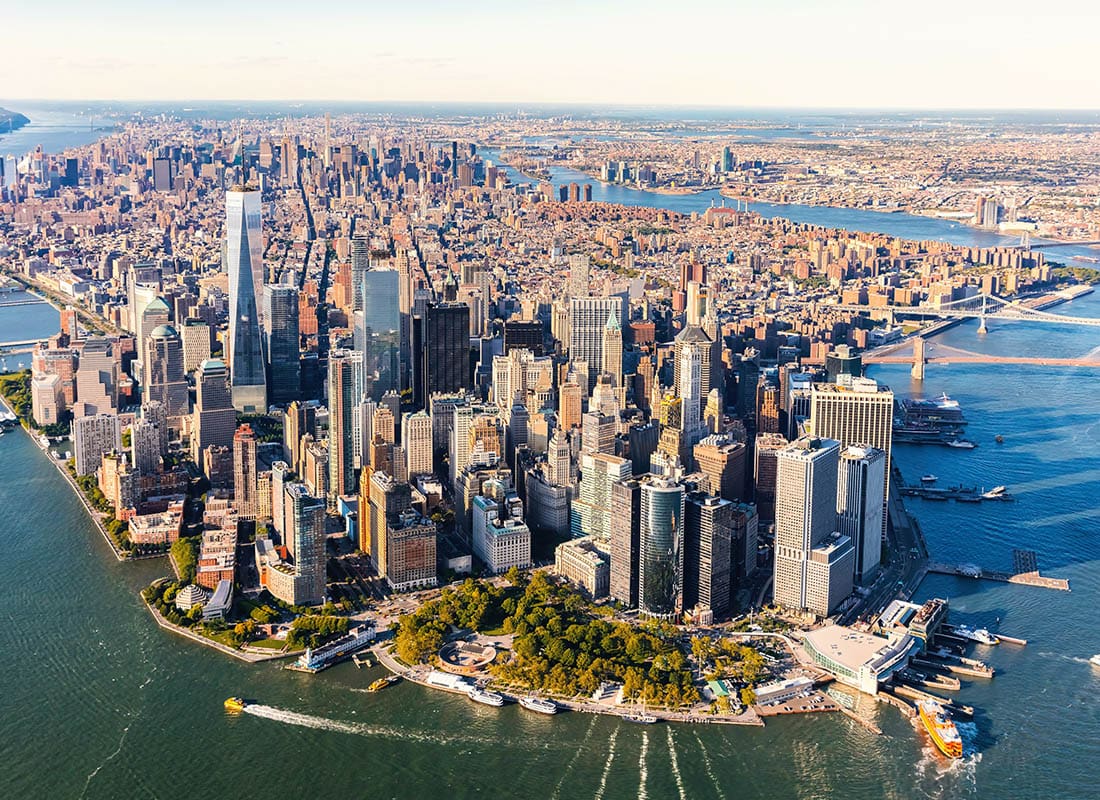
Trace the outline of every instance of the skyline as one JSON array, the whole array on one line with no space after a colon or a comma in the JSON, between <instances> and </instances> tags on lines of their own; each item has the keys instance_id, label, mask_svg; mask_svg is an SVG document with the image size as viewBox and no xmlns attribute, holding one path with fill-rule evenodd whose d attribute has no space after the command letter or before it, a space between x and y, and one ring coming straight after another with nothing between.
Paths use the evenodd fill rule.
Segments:
<instances>
[{"instance_id":1,"label":"skyline","mask_svg":"<svg viewBox=\"0 0 1100 800\"><path fill-rule=\"evenodd\" d=\"M295 38L292 17L300 8L283 0L265 4L266 17L250 10L224 9L206 0L191 5L197 19L218 19L198 27L199 37L175 37L180 15L157 9L136 15L137 4L123 0L91 14L70 0L51 4L57 12L48 50L34 37L16 37L9 43L9 64L35 64L7 84L13 99L70 100L103 97L118 101L234 101L245 95L253 102L439 102L561 104L659 107L990 110L1006 109L1093 110L1100 105L1088 58L1088 16L1076 3L1054 0L1039 18L1022 2L999 4L994 15L982 6L961 9L941 0L923 6L919 17L906 9L880 9L863 0L844 0L823 9L798 0L733 8L708 0L690 3L671 16L662 3L602 2L581 12L574 2L554 17L544 12L563 4L535 3L520 9L493 0L457 10L436 1L418 5L416 14L375 3L353 5L340 0L327 6L328 18L339 22L343 46L319 26L315 35ZM23 6L8 17L14 31L37 26L41 9Z\"/></svg>"}]
</instances>

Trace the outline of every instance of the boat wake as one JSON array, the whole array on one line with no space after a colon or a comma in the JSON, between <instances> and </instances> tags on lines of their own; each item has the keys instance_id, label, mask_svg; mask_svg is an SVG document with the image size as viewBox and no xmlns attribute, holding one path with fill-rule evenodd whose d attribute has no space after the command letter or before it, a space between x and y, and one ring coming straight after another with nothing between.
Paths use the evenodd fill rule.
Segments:
<instances>
[{"instance_id":1,"label":"boat wake","mask_svg":"<svg viewBox=\"0 0 1100 800\"><path fill-rule=\"evenodd\" d=\"M670 763L679 795L680 800L687 800L681 773L679 768L677 755L673 738L671 726L667 726L666 729L668 740L670 759Z\"/></svg>"},{"instance_id":2,"label":"boat wake","mask_svg":"<svg viewBox=\"0 0 1100 800\"><path fill-rule=\"evenodd\" d=\"M596 726L597 719L594 715L587 730L578 748L566 766L551 796L551 800L555 800L559 795L562 786L581 754L586 751L586 745Z\"/></svg>"},{"instance_id":3,"label":"boat wake","mask_svg":"<svg viewBox=\"0 0 1100 800\"><path fill-rule=\"evenodd\" d=\"M646 786L648 774L646 760L648 749L648 730L643 730L642 735L642 742L639 757L639 787L638 796L639 800L646 800L647 796Z\"/></svg>"},{"instance_id":4,"label":"boat wake","mask_svg":"<svg viewBox=\"0 0 1100 800\"><path fill-rule=\"evenodd\" d=\"M1041 651L1036 654L1039 656L1045 658L1059 660L1071 663L1090 664L1089 659L1075 656L1069 656L1065 654Z\"/></svg>"},{"instance_id":5,"label":"boat wake","mask_svg":"<svg viewBox=\"0 0 1100 800\"><path fill-rule=\"evenodd\" d=\"M694 734L699 746L705 771L711 780L715 788L719 800L726 800L725 796L718 781L708 754L701 738L697 731Z\"/></svg>"},{"instance_id":6,"label":"boat wake","mask_svg":"<svg viewBox=\"0 0 1100 800\"><path fill-rule=\"evenodd\" d=\"M608 755L595 796L595 800L602 800L607 780L615 755L616 741L619 728L617 727L612 730L608 743Z\"/></svg>"},{"instance_id":7,"label":"boat wake","mask_svg":"<svg viewBox=\"0 0 1100 800\"><path fill-rule=\"evenodd\" d=\"M124 743L129 730L130 724L128 723L123 729L118 743L116 749L101 762L87 777L84 788L79 797L82 798L86 796L89 787L93 779L97 776L101 769L118 756L123 748Z\"/></svg>"}]
</instances>

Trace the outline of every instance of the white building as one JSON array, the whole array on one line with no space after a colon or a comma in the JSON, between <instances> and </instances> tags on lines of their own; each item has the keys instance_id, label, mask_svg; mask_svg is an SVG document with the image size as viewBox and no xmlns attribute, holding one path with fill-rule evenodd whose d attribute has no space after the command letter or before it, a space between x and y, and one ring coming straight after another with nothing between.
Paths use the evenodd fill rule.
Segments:
<instances>
[{"instance_id":1,"label":"white building","mask_svg":"<svg viewBox=\"0 0 1100 800\"><path fill-rule=\"evenodd\" d=\"M410 414L405 414L402 419L402 427L401 442L406 455L406 465L408 477L431 474L433 469L432 421L429 415L423 411Z\"/></svg>"},{"instance_id":2,"label":"white building","mask_svg":"<svg viewBox=\"0 0 1100 800\"><path fill-rule=\"evenodd\" d=\"M523 569L531 567L531 537L529 528L522 519L522 505L514 492L505 490L501 481L491 480L482 488L485 494L474 497L472 506L473 553L485 564L490 573L496 574L506 571L513 566Z\"/></svg>"},{"instance_id":3,"label":"white building","mask_svg":"<svg viewBox=\"0 0 1100 800\"><path fill-rule=\"evenodd\" d=\"M851 538L855 551L855 580L866 583L877 574L881 555L885 508L880 489L885 480L884 473L888 470L886 453L878 448L849 446L840 453L837 493L837 531Z\"/></svg>"},{"instance_id":4,"label":"white building","mask_svg":"<svg viewBox=\"0 0 1100 800\"><path fill-rule=\"evenodd\" d=\"M580 539L567 541L555 547L555 573L582 587L594 599L600 599L609 593L610 573L610 554L601 550L593 538L588 537Z\"/></svg>"},{"instance_id":5,"label":"white building","mask_svg":"<svg viewBox=\"0 0 1100 800\"><path fill-rule=\"evenodd\" d=\"M118 417L113 414L99 414L75 419L72 425L75 456L75 468L78 476L94 473L100 466L103 454L121 448L121 435Z\"/></svg>"}]
</instances>

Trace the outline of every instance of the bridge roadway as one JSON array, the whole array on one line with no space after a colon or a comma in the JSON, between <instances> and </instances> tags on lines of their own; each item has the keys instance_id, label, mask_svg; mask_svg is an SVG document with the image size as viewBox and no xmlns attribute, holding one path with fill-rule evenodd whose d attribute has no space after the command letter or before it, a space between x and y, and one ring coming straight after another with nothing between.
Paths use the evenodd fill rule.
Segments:
<instances>
[{"instance_id":1,"label":"bridge roadway","mask_svg":"<svg viewBox=\"0 0 1100 800\"><path fill-rule=\"evenodd\" d=\"M930 364L970 363L975 364L1006 364L1087 367L1100 367L1100 352L1094 351L1084 356L1069 358L1042 357L1000 356L977 353L949 346L933 340L925 340L925 363ZM910 339L903 342L863 354L863 364L897 364L913 362L913 341Z\"/></svg>"}]
</instances>

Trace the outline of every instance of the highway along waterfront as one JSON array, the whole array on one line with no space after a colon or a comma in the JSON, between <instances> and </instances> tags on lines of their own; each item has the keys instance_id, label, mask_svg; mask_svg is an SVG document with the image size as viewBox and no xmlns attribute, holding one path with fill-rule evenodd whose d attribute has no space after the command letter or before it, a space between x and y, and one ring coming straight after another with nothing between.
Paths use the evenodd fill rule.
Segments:
<instances>
[{"instance_id":1,"label":"highway along waterfront","mask_svg":"<svg viewBox=\"0 0 1100 800\"><path fill-rule=\"evenodd\" d=\"M977 450L897 446L897 463L911 481L932 471L944 485L1007 485L1017 502L966 505L908 500L920 520L934 560L1010 570L1013 547L1035 550L1042 572L1071 580L1071 593L943 576L927 577L916 598L949 597L954 622L1028 638L1028 647L977 648L976 655L997 669L995 681L963 681L962 698L977 709L974 721L961 724L966 757L950 764L935 754L930 742L893 708L861 699L856 711L884 731L880 737L839 713L777 717L763 729L720 726L629 726L615 719L579 714L533 715L513 705L498 710L403 682L373 695L365 690L383 672L343 663L317 676L282 671L278 664L246 665L157 628L137 597L140 588L169 569L163 560L118 564L64 480L23 432L0 436L0 600L5 690L0 698L0 733L6 769L0 783L5 797L164 798L230 795L278 800L317 795L351 797L449 797L752 798L1090 798L1096 796L1095 743L1100 737L1100 672L1086 662L1100 647L1095 611L1100 599L1100 513L1095 500L1100 488L1100 373L1085 368L931 364L923 384L910 383L907 365L878 365L871 372L901 395L950 395L962 403ZM941 335L945 344L980 353L1078 357L1100 345L1091 327L992 323L984 339L967 322ZM1057 307L1057 313L1100 316L1100 295L1091 295ZM0 341L26 338L9 314L25 307L0 309ZM242 715L225 714L222 701L235 694L256 702Z\"/></svg>"}]
</instances>

